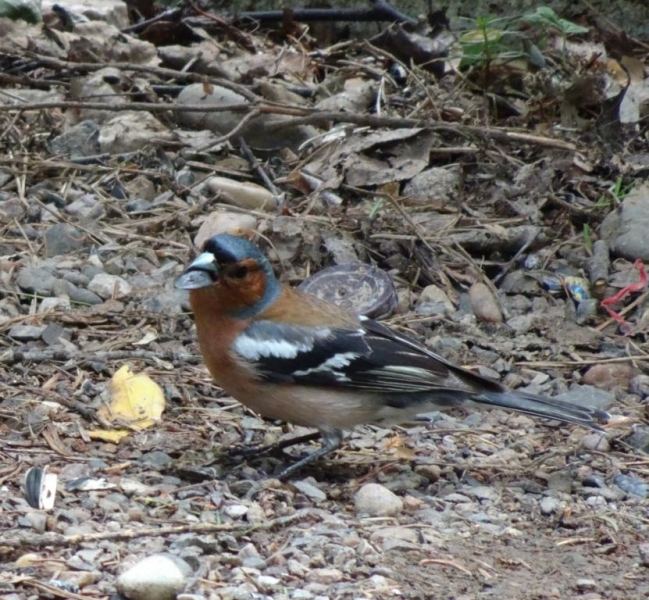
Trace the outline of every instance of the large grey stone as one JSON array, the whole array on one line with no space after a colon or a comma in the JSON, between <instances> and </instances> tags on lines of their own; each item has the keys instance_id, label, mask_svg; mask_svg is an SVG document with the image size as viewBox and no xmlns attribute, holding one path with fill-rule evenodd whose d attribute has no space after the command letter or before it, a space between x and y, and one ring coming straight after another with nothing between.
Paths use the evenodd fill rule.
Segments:
<instances>
[{"instance_id":1,"label":"large grey stone","mask_svg":"<svg viewBox=\"0 0 649 600\"><path fill-rule=\"evenodd\" d=\"M641 259L645 262L649 260L649 245L646 238L649 227L649 184L643 184L636 187L624 200L618 208L609 213L602 223L599 231L600 237L608 243L612 254L632 260Z\"/></svg>"}]
</instances>

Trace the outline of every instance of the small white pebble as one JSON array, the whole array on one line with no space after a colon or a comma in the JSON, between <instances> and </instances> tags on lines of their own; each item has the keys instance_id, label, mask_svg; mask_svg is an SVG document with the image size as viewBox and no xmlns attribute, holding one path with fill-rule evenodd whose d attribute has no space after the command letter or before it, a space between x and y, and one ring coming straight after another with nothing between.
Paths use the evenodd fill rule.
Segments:
<instances>
[{"instance_id":1,"label":"small white pebble","mask_svg":"<svg viewBox=\"0 0 649 600\"><path fill-rule=\"evenodd\" d=\"M191 574L192 570L186 562L176 556L163 554L148 556L117 577L116 588L120 593L131 600L174 600L178 594L184 589L187 577Z\"/></svg>"},{"instance_id":2,"label":"small white pebble","mask_svg":"<svg viewBox=\"0 0 649 600\"><path fill-rule=\"evenodd\" d=\"M607 435L604 433L595 432L584 435L581 441L581 447L589 451L608 452L610 449L610 444Z\"/></svg>"},{"instance_id":3,"label":"small white pebble","mask_svg":"<svg viewBox=\"0 0 649 600\"><path fill-rule=\"evenodd\" d=\"M403 509L403 501L398 496L388 489L380 484L370 483L360 488L355 497L355 507L357 512L366 514L372 517L381 516L392 516L400 513Z\"/></svg>"}]
</instances>

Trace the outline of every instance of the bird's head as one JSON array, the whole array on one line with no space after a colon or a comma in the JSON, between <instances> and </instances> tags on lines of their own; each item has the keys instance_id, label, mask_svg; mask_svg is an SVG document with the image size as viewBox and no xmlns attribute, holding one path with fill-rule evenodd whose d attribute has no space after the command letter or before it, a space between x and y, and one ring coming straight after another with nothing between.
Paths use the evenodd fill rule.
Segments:
<instances>
[{"instance_id":1,"label":"bird's head","mask_svg":"<svg viewBox=\"0 0 649 600\"><path fill-rule=\"evenodd\" d=\"M240 318L248 318L261 312L275 300L280 292L280 285L268 260L255 244L243 238L227 234L217 234L205 243L201 254L191 262L181 275L174 282L175 287L189 290L193 295L203 291L217 295L220 307L233 316Z\"/></svg>"}]
</instances>

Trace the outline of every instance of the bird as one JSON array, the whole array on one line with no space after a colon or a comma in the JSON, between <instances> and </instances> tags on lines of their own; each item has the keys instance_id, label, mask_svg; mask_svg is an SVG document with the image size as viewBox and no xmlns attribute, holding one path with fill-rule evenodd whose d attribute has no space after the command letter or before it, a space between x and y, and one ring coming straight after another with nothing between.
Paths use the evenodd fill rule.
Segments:
<instances>
[{"instance_id":1,"label":"bird","mask_svg":"<svg viewBox=\"0 0 649 600\"><path fill-rule=\"evenodd\" d=\"M339 449L343 441L343 432L361 424L386 425L405 422L422 413L469 405L495 407L599 430L611 417L606 411L510 389L498 382L456 365L433 352L418 340L377 321L353 314L329 302L281 283L267 258L257 245L243 237L222 233L207 239L201 252L174 281L175 287L189 291L189 303L194 316L199 346L206 366L214 380L225 392L253 411L265 417L315 429L322 441L320 448L285 468L277 477L286 479L307 465Z\"/></svg>"}]
</instances>

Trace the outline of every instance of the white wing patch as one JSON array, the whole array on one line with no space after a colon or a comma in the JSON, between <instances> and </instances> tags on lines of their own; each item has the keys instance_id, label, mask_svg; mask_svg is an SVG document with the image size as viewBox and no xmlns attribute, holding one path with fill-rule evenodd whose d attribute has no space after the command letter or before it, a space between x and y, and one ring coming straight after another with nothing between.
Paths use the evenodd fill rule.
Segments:
<instances>
[{"instance_id":1,"label":"white wing patch","mask_svg":"<svg viewBox=\"0 0 649 600\"><path fill-rule=\"evenodd\" d=\"M354 360L360 356L357 352L347 352L345 353L339 353L329 358L317 366L304 370L298 370L293 373L296 376L306 376L313 373L329 371L334 371L341 368L349 366L352 360ZM341 375L336 378L340 380L347 380L347 378Z\"/></svg>"},{"instance_id":2,"label":"white wing patch","mask_svg":"<svg viewBox=\"0 0 649 600\"><path fill-rule=\"evenodd\" d=\"M262 340L253 338L248 336L244 333L239 336L235 341L232 346L235 351L244 358L250 361L254 362L264 358L295 359L300 352L307 352L313 349L313 340L309 343L301 343L280 339L271 340L271 339Z\"/></svg>"}]
</instances>

